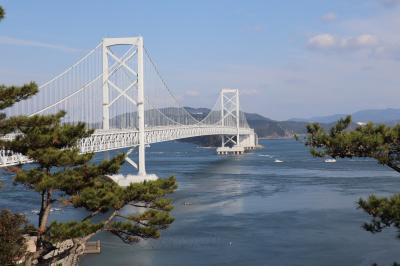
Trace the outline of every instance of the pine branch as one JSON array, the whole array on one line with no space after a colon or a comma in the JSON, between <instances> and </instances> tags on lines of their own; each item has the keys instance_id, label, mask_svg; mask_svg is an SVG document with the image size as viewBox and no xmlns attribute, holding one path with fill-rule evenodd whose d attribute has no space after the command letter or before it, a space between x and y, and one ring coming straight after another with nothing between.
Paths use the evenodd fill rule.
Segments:
<instances>
[{"instance_id":1,"label":"pine branch","mask_svg":"<svg viewBox=\"0 0 400 266\"><path fill-rule=\"evenodd\" d=\"M118 213L118 211L114 210L111 215L104 221L103 226L104 227L100 228L96 231L88 235L83 238L84 241L87 241L96 234L104 230L108 230L107 228Z\"/></svg>"},{"instance_id":2,"label":"pine branch","mask_svg":"<svg viewBox=\"0 0 400 266\"><path fill-rule=\"evenodd\" d=\"M11 106L17 102L27 99L38 92L38 87L35 82L31 82L22 86L10 86L8 87L4 85L0 85L0 110L4 109ZM4 15L4 11L3 11L0 6L0 20Z\"/></svg>"},{"instance_id":3,"label":"pine branch","mask_svg":"<svg viewBox=\"0 0 400 266\"><path fill-rule=\"evenodd\" d=\"M388 161L387 164L387 166L391 168L397 172L400 172L400 165L395 163L392 161Z\"/></svg>"},{"instance_id":4,"label":"pine branch","mask_svg":"<svg viewBox=\"0 0 400 266\"><path fill-rule=\"evenodd\" d=\"M81 220L82 222L88 220L92 218L98 214L99 214L101 210L99 209L91 213L83 219Z\"/></svg>"},{"instance_id":5,"label":"pine branch","mask_svg":"<svg viewBox=\"0 0 400 266\"><path fill-rule=\"evenodd\" d=\"M5 17L5 13L4 9L0 6L0 21Z\"/></svg>"}]
</instances>

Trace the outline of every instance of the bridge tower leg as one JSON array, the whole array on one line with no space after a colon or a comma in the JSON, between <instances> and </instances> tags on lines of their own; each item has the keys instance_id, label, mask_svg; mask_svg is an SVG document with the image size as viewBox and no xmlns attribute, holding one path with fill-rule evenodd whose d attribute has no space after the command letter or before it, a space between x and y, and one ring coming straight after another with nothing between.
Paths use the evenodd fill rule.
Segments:
<instances>
[{"instance_id":1,"label":"bridge tower leg","mask_svg":"<svg viewBox=\"0 0 400 266\"><path fill-rule=\"evenodd\" d=\"M221 114L221 126L223 127L225 125L224 120L224 114L225 116L224 107L224 97L223 90L221 90L220 95ZM223 135L221 135L221 147L225 147L225 136Z\"/></svg>"},{"instance_id":2,"label":"bridge tower leg","mask_svg":"<svg viewBox=\"0 0 400 266\"><path fill-rule=\"evenodd\" d=\"M145 136L144 103L144 75L143 52L144 47L143 44L143 38L139 36L137 46L138 72L138 85L137 108L138 119L139 135L139 165L138 174L142 176L146 176L145 161Z\"/></svg>"},{"instance_id":3,"label":"bridge tower leg","mask_svg":"<svg viewBox=\"0 0 400 266\"><path fill-rule=\"evenodd\" d=\"M237 135L237 140L236 138L237 145L240 145L240 108L239 95L239 91L240 90L236 89L236 119Z\"/></svg>"},{"instance_id":4,"label":"bridge tower leg","mask_svg":"<svg viewBox=\"0 0 400 266\"><path fill-rule=\"evenodd\" d=\"M147 175L146 171L145 156L145 127L144 86L144 52L143 37L129 37L127 38L107 38L103 39L103 129L106 130L110 129L109 120L110 122L110 107L117 102L115 101L120 97L125 97L126 99L137 107L138 148L138 166L131 160L127 157L127 162L128 162L138 169L138 176L133 176L129 175L126 177L114 176L110 177L119 184L123 186L128 185L133 182L138 182L146 180L153 180L158 178L154 175ZM110 75L112 75L112 71L109 67L109 56L118 64L120 68L125 68L126 72L131 74L136 80L132 81L128 88L120 88L110 80ZM112 52L109 47L121 45L133 46L137 50L120 57L119 57ZM135 55L137 56L137 71L133 70L126 62ZM137 88L137 94L135 98L125 92L136 84ZM110 101L109 89L116 89L118 96Z\"/></svg>"},{"instance_id":5,"label":"bridge tower leg","mask_svg":"<svg viewBox=\"0 0 400 266\"><path fill-rule=\"evenodd\" d=\"M103 73L102 77L103 85L103 114L102 119L103 117L102 126L103 130L109 130L109 94L108 79L109 75L108 64L108 57L107 53L108 49L107 44L104 40L102 46L102 65Z\"/></svg>"}]
</instances>

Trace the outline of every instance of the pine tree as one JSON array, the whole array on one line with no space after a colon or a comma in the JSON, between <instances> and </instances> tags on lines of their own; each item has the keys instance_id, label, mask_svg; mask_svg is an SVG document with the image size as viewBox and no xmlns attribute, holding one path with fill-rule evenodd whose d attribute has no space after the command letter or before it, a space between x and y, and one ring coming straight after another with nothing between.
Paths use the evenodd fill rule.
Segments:
<instances>
[{"instance_id":1,"label":"pine tree","mask_svg":"<svg viewBox=\"0 0 400 266\"><path fill-rule=\"evenodd\" d=\"M4 18L5 14L4 10L0 5L0 20L2 20Z\"/></svg>"},{"instance_id":2,"label":"pine tree","mask_svg":"<svg viewBox=\"0 0 400 266\"><path fill-rule=\"evenodd\" d=\"M22 256L25 251L25 247L23 235L26 231L28 225L25 217L21 214L15 214L7 210L1 210L0 215L0 265L15 265L15 259ZM0 111L8 107L17 102L28 98L36 93L38 89L35 83L31 82L31 83L18 87L19 86L10 86L0 85ZM0 137L13 130L11 128L7 128L3 126L6 119L5 115L0 112ZM0 5L0 21L4 18L5 14L4 10ZM0 147L2 143L0 138Z\"/></svg>"},{"instance_id":3,"label":"pine tree","mask_svg":"<svg viewBox=\"0 0 400 266\"><path fill-rule=\"evenodd\" d=\"M306 144L310 146L312 155L319 157L328 156L335 158L367 157L376 159L381 164L386 165L400 173L400 124L392 127L370 123L362 126L358 126L355 130L350 131L351 117L349 117L339 120L335 126L331 128L330 132L326 132L318 123L308 124L307 129L308 134ZM367 199L359 199L358 206L371 216L371 221L363 225L364 229L373 233L381 232L385 228L392 226L400 230L400 194L396 194L390 197L379 197L372 195Z\"/></svg>"},{"instance_id":4,"label":"pine tree","mask_svg":"<svg viewBox=\"0 0 400 266\"><path fill-rule=\"evenodd\" d=\"M22 235L26 232L29 225L24 215L20 214L15 214L8 210L1 210L0 215L0 265L9 266L14 265L17 258L23 257L25 250L25 239Z\"/></svg>"},{"instance_id":5,"label":"pine tree","mask_svg":"<svg viewBox=\"0 0 400 266\"><path fill-rule=\"evenodd\" d=\"M125 158L125 154L119 155L110 160L95 164L91 163L94 154L81 154L76 147L77 141L90 135L92 131L86 129L82 122L75 125L62 124L61 120L65 113L60 112L56 115L9 118L7 122L20 133L14 140L5 144L6 148L25 155L35 161L34 167L27 169L21 168L16 172L15 182L22 184L38 192L41 197L41 203L36 234L38 238L37 245L37 252L34 257L42 264L49 262L43 259L44 255L55 249L55 244L68 239L73 239L76 245L68 252L76 250L86 242L91 236L100 231L108 231L121 238L124 242L133 243L144 238L159 238L159 230L167 228L174 220L169 213L172 209L171 199L165 199L165 195L173 192L176 188L175 178L162 179L152 182L146 182L142 184L132 184L126 188L121 188L106 176L117 173ZM89 211L89 215L82 220L62 223L58 222L48 223L51 208L56 201L71 205L77 208L84 208ZM124 216L120 211L127 205L148 210L143 213L132 213ZM93 223L92 218L106 213L106 217L99 222Z\"/></svg>"},{"instance_id":6,"label":"pine tree","mask_svg":"<svg viewBox=\"0 0 400 266\"><path fill-rule=\"evenodd\" d=\"M120 187L106 176L117 173L125 158L125 154L120 154L112 159L96 164L92 163L93 154L80 154L77 143L80 139L90 136L94 131L87 129L84 123L70 124L63 124L62 120L66 113L62 111L52 115L19 116L7 118L4 114L0 114L0 136L14 132L19 134L11 141L0 140L0 148L10 150L25 155L34 160L34 164L30 168L19 167L16 171L15 182L37 192L41 200L41 204L37 224L34 228L30 228L29 234L37 236L37 252L31 256L31 261L44 265L48 264L71 253L81 253L87 240L95 234L101 231L106 231L115 235L126 243L135 243L141 239L158 238L162 229L166 229L174 220L169 213L173 209L172 202L166 195L172 193L177 187L175 177L137 184L132 184L125 188ZM37 92L37 87L35 83L30 83L21 87L0 85L0 110L8 107L17 102L28 98ZM83 220L48 223L52 206L60 203L86 209L89 213ZM68 239L72 239L74 244L71 248L60 253L56 257L45 258L46 254L56 249L56 244ZM4 15L2 8L0 15ZM128 210L123 207L130 206ZM92 221L96 217L96 222Z\"/></svg>"}]
</instances>

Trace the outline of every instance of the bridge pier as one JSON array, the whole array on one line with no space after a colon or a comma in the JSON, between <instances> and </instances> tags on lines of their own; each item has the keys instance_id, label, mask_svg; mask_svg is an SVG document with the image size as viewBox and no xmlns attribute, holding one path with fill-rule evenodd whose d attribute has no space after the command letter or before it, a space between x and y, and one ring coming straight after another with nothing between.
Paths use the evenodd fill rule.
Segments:
<instances>
[{"instance_id":1,"label":"bridge pier","mask_svg":"<svg viewBox=\"0 0 400 266\"><path fill-rule=\"evenodd\" d=\"M240 155L244 153L245 151L244 147L238 146L235 146L231 147L221 147L217 148L217 154L220 155Z\"/></svg>"},{"instance_id":2,"label":"bridge pier","mask_svg":"<svg viewBox=\"0 0 400 266\"><path fill-rule=\"evenodd\" d=\"M216 151L218 155L239 155L243 154L248 151L256 149L258 146L258 139L257 135L253 132L252 134L246 135L242 135L238 144L231 138L228 137L228 141L234 142L234 146L230 147L224 145L226 144L224 141L222 146L218 147Z\"/></svg>"},{"instance_id":3,"label":"bridge pier","mask_svg":"<svg viewBox=\"0 0 400 266\"><path fill-rule=\"evenodd\" d=\"M141 183L145 181L153 181L158 179L158 177L154 174L141 173L140 170L137 175L130 175L132 174L124 175L120 174L114 175L109 175L108 177L120 186L122 187L126 187L130 185L132 183ZM126 161L127 162L137 170L138 166L133 160L129 158L129 156L135 148L130 148L126 154L125 162Z\"/></svg>"},{"instance_id":4,"label":"bridge pier","mask_svg":"<svg viewBox=\"0 0 400 266\"><path fill-rule=\"evenodd\" d=\"M129 175L131 174L126 175L118 174L119 175L115 175L107 176L121 187L126 187L133 183L142 183L146 181L154 181L158 179L158 178L155 174L139 175Z\"/></svg>"}]
</instances>

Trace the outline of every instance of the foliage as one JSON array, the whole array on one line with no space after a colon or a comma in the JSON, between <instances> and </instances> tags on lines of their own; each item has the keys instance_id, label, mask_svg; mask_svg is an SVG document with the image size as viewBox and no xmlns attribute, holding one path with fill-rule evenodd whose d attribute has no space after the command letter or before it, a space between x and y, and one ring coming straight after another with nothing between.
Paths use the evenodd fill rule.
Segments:
<instances>
[{"instance_id":1,"label":"foliage","mask_svg":"<svg viewBox=\"0 0 400 266\"><path fill-rule=\"evenodd\" d=\"M67 239L74 238L81 238L86 236L102 228L103 224L101 223L97 224L93 224L88 221L79 222L75 221L60 223L54 220L49 227L48 235L50 239L51 239L55 242L61 242Z\"/></svg>"},{"instance_id":2,"label":"foliage","mask_svg":"<svg viewBox=\"0 0 400 266\"><path fill-rule=\"evenodd\" d=\"M33 82L28 83L22 86L10 86L0 85L0 110L8 107L19 101L27 99L38 91L37 85Z\"/></svg>"},{"instance_id":3,"label":"foliage","mask_svg":"<svg viewBox=\"0 0 400 266\"><path fill-rule=\"evenodd\" d=\"M329 156L342 158L363 157L370 157L375 159L380 163L389 166L400 173L400 124L394 127L382 125L377 125L370 123L358 127L352 131L347 130L351 122L351 117L349 116L338 121L336 125L331 128L330 132L326 132L318 123L310 124L307 127L308 135L306 145L310 146L312 155L320 157Z\"/></svg>"},{"instance_id":4,"label":"foliage","mask_svg":"<svg viewBox=\"0 0 400 266\"><path fill-rule=\"evenodd\" d=\"M337 158L368 157L376 159L381 164L386 165L400 173L400 124L392 127L370 123L357 127L354 131L349 131L348 128L351 122L351 117L349 116L338 121L334 127L328 132L322 129L318 123L311 124L307 126L307 136L306 145L310 146L312 154L317 157L330 156ZM373 233L380 232L385 228L393 226L400 231L400 193L389 197L379 197L372 195L367 199L359 199L358 206L371 216L371 221L363 225L364 229Z\"/></svg>"},{"instance_id":5,"label":"foliage","mask_svg":"<svg viewBox=\"0 0 400 266\"><path fill-rule=\"evenodd\" d=\"M0 20L2 20L4 18L5 14L5 13L4 9L0 6Z\"/></svg>"},{"instance_id":6,"label":"foliage","mask_svg":"<svg viewBox=\"0 0 400 266\"><path fill-rule=\"evenodd\" d=\"M2 210L0 213L0 265L8 266L9 265L15 265L16 258L19 258L23 256L25 252L25 239L23 236L28 226L28 224L24 216L20 214L15 214L7 210Z\"/></svg>"},{"instance_id":7,"label":"foliage","mask_svg":"<svg viewBox=\"0 0 400 266\"><path fill-rule=\"evenodd\" d=\"M359 207L369 214L372 218L371 222L363 225L364 229L370 232L374 233L381 232L384 228L389 227L393 225L397 228L400 228L400 194L396 194L390 197L378 197L374 195L369 196L368 200L359 199L358 203Z\"/></svg>"},{"instance_id":8,"label":"foliage","mask_svg":"<svg viewBox=\"0 0 400 266\"><path fill-rule=\"evenodd\" d=\"M177 188L176 181L174 177L150 182L146 182L142 184L132 184L125 189L121 195L123 201L133 207L147 210L143 212L137 212L133 214L125 215L118 213L117 216L122 219L111 223L107 226L107 230L121 238L125 243L133 243L138 241L142 238L159 238L160 234L159 231L167 228L174 220L169 213L173 208L171 200L164 197L167 194L171 193Z\"/></svg>"},{"instance_id":9,"label":"foliage","mask_svg":"<svg viewBox=\"0 0 400 266\"><path fill-rule=\"evenodd\" d=\"M14 214L7 210L1 210L0 215L0 265L15 265L15 259L22 256L25 251L25 241L22 235L24 232L28 225L24 215L20 214ZM10 86L10 87L0 84L0 110L8 107L17 102L28 98L37 92L37 87L35 83L31 82L31 83L24 85L20 87L16 86ZM13 130L10 128L5 128L3 125L6 120L4 114L0 113L0 137L8 131ZM0 21L4 18L5 14L4 10L0 5Z\"/></svg>"}]
</instances>

